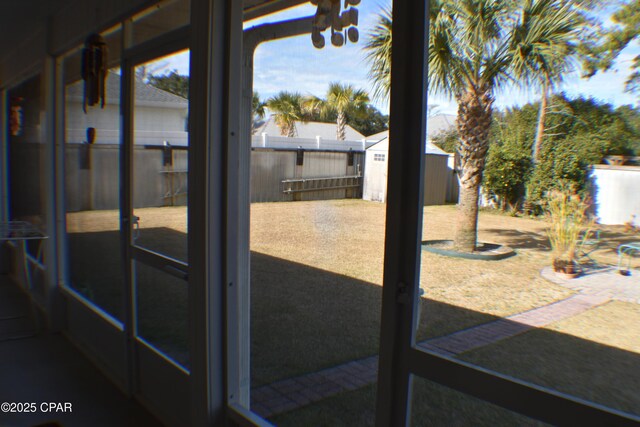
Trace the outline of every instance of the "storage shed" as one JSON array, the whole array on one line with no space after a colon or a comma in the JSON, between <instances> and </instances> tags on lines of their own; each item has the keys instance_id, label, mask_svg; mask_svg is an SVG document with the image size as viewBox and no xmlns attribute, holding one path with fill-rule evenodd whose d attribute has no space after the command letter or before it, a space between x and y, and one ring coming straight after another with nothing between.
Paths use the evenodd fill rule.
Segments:
<instances>
[{"instance_id":1,"label":"storage shed","mask_svg":"<svg viewBox=\"0 0 640 427\"><path fill-rule=\"evenodd\" d=\"M373 141L376 137L380 137L379 141L366 150L363 193L363 200L377 201L385 203L387 199L387 180L389 141L388 132L383 132L367 139ZM425 149L425 172L424 205L441 205L446 203L447 183L449 172L448 165L449 154L427 141Z\"/></svg>"}]
</instances>

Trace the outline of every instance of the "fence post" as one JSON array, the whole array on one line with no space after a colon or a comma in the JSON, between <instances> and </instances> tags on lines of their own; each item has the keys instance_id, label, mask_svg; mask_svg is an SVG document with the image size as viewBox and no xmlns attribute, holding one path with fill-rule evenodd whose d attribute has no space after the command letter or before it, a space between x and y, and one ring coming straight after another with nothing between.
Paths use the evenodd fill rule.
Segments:
<instances>
[{"instance_id":1,"label":"fence post","mask_svg":"<svg viewBox=\"0 0 640 427\"><path fill-rule=\"evenodd\" d=\"M266 132L263 132L262 135L262 146L265 147L267 146L267 142L268 136Z\"/></svg>"},{"instance_id":2,"label":"fence post","mask_svg":"<svg viewBox=\"0 0 640 427\"><path fill-rule=\"evenodd\" d=\"M366 138L363 138L362 141L362 150L365 151L366 149Z\"/></svg>"},{"instance_id":3,"label":"fence post","mask_svg":"<svg viewBox=\"0 0 640 427\"><path fill-rule=\"evenodd\" d=\"M319 136L316 136L316 145L317 149L320 149L321 141L321 136L317 135Z\"/></svg>"}]
</instances>

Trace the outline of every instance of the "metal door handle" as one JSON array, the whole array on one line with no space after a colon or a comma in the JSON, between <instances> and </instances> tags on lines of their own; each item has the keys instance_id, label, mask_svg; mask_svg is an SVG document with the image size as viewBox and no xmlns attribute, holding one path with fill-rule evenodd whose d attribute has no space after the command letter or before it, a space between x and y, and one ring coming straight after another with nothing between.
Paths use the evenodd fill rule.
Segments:
<instances>
[{"instance_id":1,"label":"metal door handle","mask_svg":"<svg viewBox=\"0 0 640 427\"><path fill-rule=\"evenodd\" d=\"M133 216L133 219L132 224L134 229L133 230L133 242L135 243L138 239L140 236L140 226L139 222L141 218L137 216Z\"/></svg>"}]
</instances>

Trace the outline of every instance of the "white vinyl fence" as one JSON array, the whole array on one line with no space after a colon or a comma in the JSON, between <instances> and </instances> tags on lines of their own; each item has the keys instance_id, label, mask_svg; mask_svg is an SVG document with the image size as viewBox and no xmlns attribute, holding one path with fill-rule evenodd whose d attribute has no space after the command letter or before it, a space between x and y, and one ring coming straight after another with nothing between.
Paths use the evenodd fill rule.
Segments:
<instances>
[{"instance_id":1,"label":"white vinyl fence","mask_svg":"<svg viewBox=\"0 0 640 427\"><path fill-rule=\"evenodd\" d=\"M600 224L622 224L631 222L636 226L640 226L640 166L621 166L595 165L592 171L593 197L596 204L596 215Z\"/></svg>"}]
</instances>

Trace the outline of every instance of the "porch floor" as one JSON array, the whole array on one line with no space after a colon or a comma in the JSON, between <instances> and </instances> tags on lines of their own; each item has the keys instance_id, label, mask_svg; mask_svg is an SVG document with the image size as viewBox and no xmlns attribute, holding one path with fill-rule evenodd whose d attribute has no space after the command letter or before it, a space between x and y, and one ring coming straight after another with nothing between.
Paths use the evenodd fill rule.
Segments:
<instances>
[{"instance_id":1,"label":"porch floor","mask_svg":"<svg viewBox=\"0 0 640 427\"><path fill-rule=\"evenodd\" d=\"M0 276L0 404L4 406L0 412L0 427L13 427L32 426L44 423L57 423L61 426L162 426L160 422L134 400L128 398L61 334L36 333L27 296L7 276ZM6 412L4 402L20 404L35 403L35 412ZM63 405L50 406L50 402Z\"/></svg>"}]
</instances>

